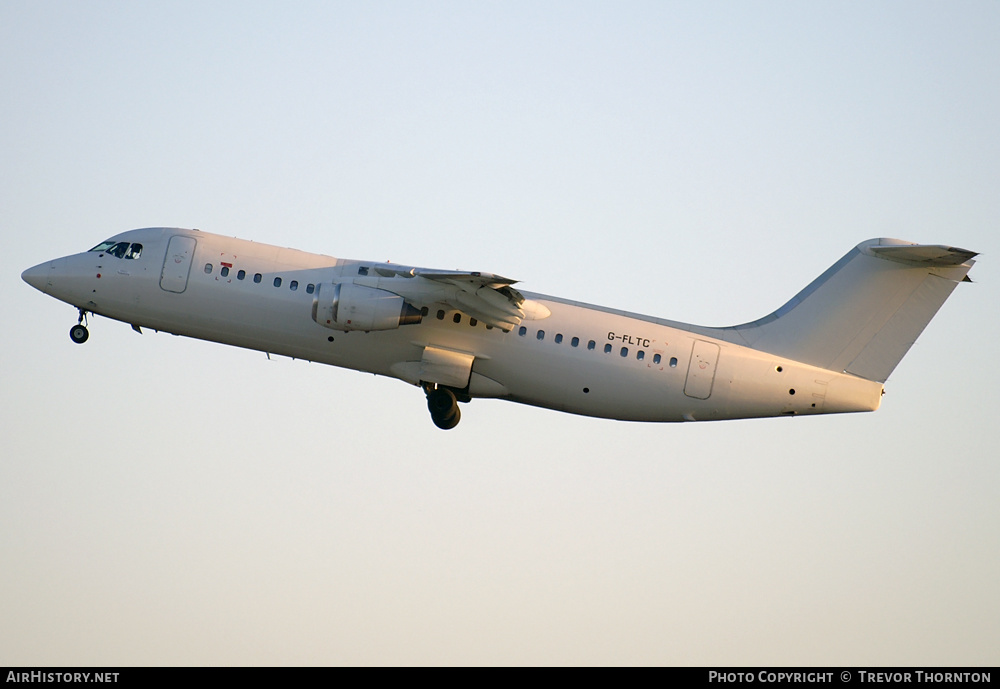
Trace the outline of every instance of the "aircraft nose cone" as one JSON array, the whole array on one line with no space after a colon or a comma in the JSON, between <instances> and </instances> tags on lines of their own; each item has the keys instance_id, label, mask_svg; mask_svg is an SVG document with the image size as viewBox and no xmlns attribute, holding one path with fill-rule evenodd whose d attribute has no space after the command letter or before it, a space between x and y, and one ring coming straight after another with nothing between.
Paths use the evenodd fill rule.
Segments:
<instances>
[{"instance_id":1,"label":"aircraft nose cone","mask_svg":"<svg viewBox=\"0 0 1000 689\"><path fill-rule=\"evenodd\" d=\"M49 279L50 267L50 263L44 263L25 270L21 276L24 281L33 287L44 292Z\"/></svg>"}]
</instances>

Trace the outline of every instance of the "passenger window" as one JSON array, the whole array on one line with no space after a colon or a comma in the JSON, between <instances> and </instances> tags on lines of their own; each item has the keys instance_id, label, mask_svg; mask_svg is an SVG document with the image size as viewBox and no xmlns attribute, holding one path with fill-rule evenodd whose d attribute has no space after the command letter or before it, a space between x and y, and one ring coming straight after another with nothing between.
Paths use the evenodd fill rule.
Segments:
<instances>
[{"instance_id":1,"label":"passenger window","mask_svg":"<svg viewBox=\"0 0 1000 689\"><path fill-rule=\"evenodd\" d=\"M298 286L298 282L296 280L292 280L294 281L291 281L289 286L291 291L297 291Z\"/></svg>"},{"instance_id":2,"label":"passenger window","mask_svg":"<svg viewBox=\"0 0 1000 689\"><path fill-rule=\"evenodd\" d=\"M469 325L470 323L470 326L474 327L476 326L478 322L477 319L473 318L470 318Z\"/></svg>"},{"instance_id":3,"label":"passenger window","mask_svg":"<svg viewBox=\"0 0 1000 689\"><path fill-rule=\"evenodd\" d=\"M653 361L654 364L659 364L661 361L661 355L657 353L658 354L654 354Z\"/></svg>"},{"instance_id":4,"label":"passenger window","mask_svg":"<svg viewBox=\"0 0 1000 689\"><path fill-rule=\"evenodd\" d=\"M238 271L237 275L237 279L242 281L243 280L244 280L246 275L246 271L242 269Z\"/></svg>"},{"instance_id":5,"label":"passenger window","mask_svg":"<svg viewBox=\"0 0 1000 689\"><path fill-rule=\"evenodd\" d=\"M676 357L672 357L670 360L669 364L672 368L677 366L678 361Z\"/></svg>"},{"instance_id":6,"label":"passenger window","mask_svg":"<svg viewBox=\"0 0 1000 689\"><path fill-rule=\"evenodd\" d=\"M275 277L273 281L273 284L275 288L280 287L282 282L282 278L280 277Z\"/></svg>"},{"instance_id":7,"label":"passenger window","mask_svg":"<svg viewBox=\"0 0 1000 689\"><path fill-rule=\"evenodd\" d=\"M313 294L315 290L315 285L312 283L308 283L306 289L307 294ZM423 314L424 315L426 315L426 309Z\"/></svg>"},{"instance_id":8,"label":"passenger window","mask_svg":"<svg viewBox=\"0 0 1000 689\"><path fill-rule=\"evenodd\" d=\"M132 243L129 248L125 255L125 259L136 259L140 257L142 250L142 245L137 243Z\"/></svg>"},{"instance_id":9,"label":"passenger window","mask_svg":"<svg viewBox=\"0 0 1000 689\"><path fill-rule=\"evenodd\" d=\"M262 279L262 274L258 273L254 275L253 282L258 284L261 283Z\"/></svg>"},{"instance_id":10,"label":"passenger window","mask_svg":"<svg viewBox=\"0 0 1000 689\"><path fill-rule=\"evenodd\" d=\"M637 353L637 360L644 360L644 351L640 349Z\"/></svg>"},{"instance_id":11,"label":"passenger window","mask_svg":"<svg viewBox=\"0 0 1000 689\"><path fill-rule=\"evenodd\" d=\"M527 329L525 326L521 326L518 331L519 336L525 336L527 331Z\"/></svg>"},{"instance_id":12,"label":"passenger window","mask_svg":"<svg viewBox=\"0 0 1000 689\"><path fill-rule=\"evenodd\" d=\"M578 337L573 337L571 341L571 345L572 347L576 347L578 346L580 341Z\"/></svg>"},{"instance_id":13,"label":"passenger window","mask_svg":"<svg viewBox=\"0 0 1000 689\"><path fill-rule=\"evenodd\" d=\"M369 275L369 269L365 266L361 266L358 270L358 275L365 276Z\"/></svg>"},{"instance_id":14,"label":"passenger window","mask_svg":"<svg viewBox=\"0 0 1000 689\"><path fill-rule=\"evenodd\" d=\"M207 263L204 268L204 272L207 274L211 274L213 270L213 266L211 263Z\"/></svg>"},{"instance_id":15,"label":"passenger window","mask_svg":"<svg viewBox=\"0 0 1000 689\"><path fill-rule=\"evenodd\" d=\"M461 314L458 312L456 312L453 317L453 322L457 324L461 322Z\"/></svg>"},{"instance_id":16,"label":"passenger window","mask_svg":"<svg viewBox=\"0 0 1000 689\"><path fill-rule=\"evenodd\" d=\"M224 265L221 270L221 275L222 277L226 277L229 275L230 269L229 267Z\"/></svg>"},{"instance_id":17,"label":"passenger window","mask_svg":"<svg viewBox=\"0 0 1000 689\"><path fill-rule=\"evenodd\" d=\"M622 347L620 351L620 356L624 358L628 356L628 348L626 347Z\"/></svg>"},{"instance_id":18,"label":"passenger window","mask_svg":"<svg viewBox=\"0 0 1000 689\"><path fill-rule=\"evenodd\" d=\"M536 335L536 339L539 340L543 340L545 336L545 334L544 330L539 330Z\"/></svg>"},{"instance_id":19,"label":"passenger window","mask_svg":"<svg viewBox=\"0 0 1000 689\"><path fill-rule=\"evenodd\" d=\"M445 312L444 310L438 310L436 316L438 320L444 320Z\"/></svg>"},{"instance_id":20,"label":"passenger window","mask_svg":"<svg viewBox=\"0 0 1000 689\"><path fill-rule=\"evenodd\" d=\"M588 343L587 349L590 350L594 350L596 346L596 342L594 340L590 340Z\"/></svg>"},{"instance_id":21,"label":"passenger window","mask_svg":"<svg viewBox=\"0 0 1000 689\"><path fill-rule=\"evenodd\" d=\"M606 344L604 348L604 353L610 353L612 350L612 345L610 344Z\"/></svg>"},{"instance_id":22,"label":"passenger window","mask_svg":"<svg viewBox=\"0 0 1000 689\"><path fill-rule=\"evenodd\" d=\"M561 343L563 340L563 335L561 334L557 334L554 339L557 344Z\"/></svg>"}]
</instances>

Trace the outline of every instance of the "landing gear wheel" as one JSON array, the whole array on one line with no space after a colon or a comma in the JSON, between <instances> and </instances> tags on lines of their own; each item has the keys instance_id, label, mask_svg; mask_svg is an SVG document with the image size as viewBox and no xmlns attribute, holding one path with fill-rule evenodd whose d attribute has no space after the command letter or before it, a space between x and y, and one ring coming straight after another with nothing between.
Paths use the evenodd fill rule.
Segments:
<instances>
[{"instance_id":1,"label":"landing gear wheel","mask_svg":"<svg viewBox=\"0 0 1000 689\"><path fill-rule=\"evenodd\" d=\"M446 388L438 388L428 392L427 397L428 407L435 425L442 430L449 430L455 427L460 422L461 414L454 393Z\"/></svg>"},{"instance_id":2,"label":"landing gear wheel","mask_svg":"<svg viewBox=\"0 0 1000 689\"><path fill-rule=\"evenodd\" d=\"M433 421L437 427L443 430L449 430L457 426L461 417L461 411L456 407L453 415L447 418L441 419L432 416Z\"/></svg>"},{"instance_id":3,"label":"landing gear wheel","mask_svg":"<svg viewBox=\"0 0 1000 689\"><path fill-rule=\"evenodd\" d=\"M77 324L70 329L70 337L73 342L79 344L86 342L89 337L89 331L83 324Z\"/></svg>"}]
</instances>

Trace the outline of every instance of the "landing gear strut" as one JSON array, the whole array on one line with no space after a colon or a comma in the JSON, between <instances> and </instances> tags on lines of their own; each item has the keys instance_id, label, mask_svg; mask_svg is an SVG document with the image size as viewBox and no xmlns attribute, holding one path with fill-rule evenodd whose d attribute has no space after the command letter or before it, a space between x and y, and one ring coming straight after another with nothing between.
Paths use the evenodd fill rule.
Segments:
<instances>
[{"instance_id":1,"label":"landing gear strut","mask_svg":"<svg viewBox=\"0 0 1000 689\"><path fill-rule=\"evenodd\" d=\"M86 317L86 311L80 308L78 324L72 327L69 334L72 341L77 344L83 344L89 337L89 332L87 328L84 324Z\"/></svg>"},{"instance_id":2,"label":"landing gear strut","mask_svg":"<svg viewBox=\"0 0 1000 689\"><path fill-rule=\"evenodd\" d=\"M427 402L434 424L442 430L448 430L453 428L459 423L461 416L455 394L449 389L445 387L433 387L428 384L424 384L424 389L427 395Z\"/></svg>"}]
</instances>

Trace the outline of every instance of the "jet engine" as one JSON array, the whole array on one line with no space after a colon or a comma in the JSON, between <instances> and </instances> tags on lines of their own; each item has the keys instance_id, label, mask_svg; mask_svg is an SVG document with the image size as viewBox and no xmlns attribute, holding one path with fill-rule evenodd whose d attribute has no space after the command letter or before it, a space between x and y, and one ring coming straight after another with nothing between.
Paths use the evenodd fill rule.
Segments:
<instances>
[{"instance_id":1,"label":"jet engine","mask_svg":"<svg viewBox=\"0 0 1000 689\"><path fill-rule=\"evenodd\" d=\"M422 312L405 301L401 296L385 290L357 285L352 283L323 283L317 289L312 308L312 319L324 327L342 331L374 331L395 329L402 325L421 323Z\"/></svg>"}]
</instances>

